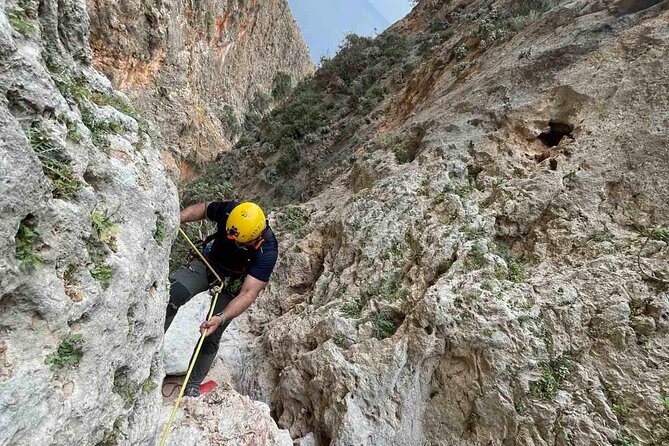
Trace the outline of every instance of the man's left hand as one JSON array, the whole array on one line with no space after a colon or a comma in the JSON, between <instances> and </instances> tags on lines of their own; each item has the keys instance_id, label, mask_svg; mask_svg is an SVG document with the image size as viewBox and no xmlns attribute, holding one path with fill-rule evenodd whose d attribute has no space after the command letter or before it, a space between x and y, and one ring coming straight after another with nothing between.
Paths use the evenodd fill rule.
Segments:
<instances>
[{"instance_id":1,"label":"man's left hand","mask_svg":"<svg viewBox=\"0 0 669 446\"><path fill-rule=\"evenodd\" d=\"M200 327L200 332L205 335L205 337L209 336L212 333L218 329L222 321L221 317L217 316L213 316L212 318L207 321L203 322Z\"/></svg>"}]
</instances>

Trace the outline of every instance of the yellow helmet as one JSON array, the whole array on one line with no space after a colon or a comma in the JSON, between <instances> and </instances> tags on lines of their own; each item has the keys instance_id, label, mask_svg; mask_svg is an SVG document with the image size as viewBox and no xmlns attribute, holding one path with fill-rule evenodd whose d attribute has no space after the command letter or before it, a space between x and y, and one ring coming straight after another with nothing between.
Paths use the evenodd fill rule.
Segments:
<instances>
[{"instance_id":1,"label":"yellow helmet","mask_svg":"<svg viewBox=\"0 0 669 446\"><path fill-rule=\"evenodd\" d=\"M265 216L262 210L257 204L250 202L245 202L239 204L232 210L227 219L226 224L226 228L227 238L235 241L239 243L247 243L255 240L259 238L266 227L266 221Z\"/></svg>"}]
</instances>

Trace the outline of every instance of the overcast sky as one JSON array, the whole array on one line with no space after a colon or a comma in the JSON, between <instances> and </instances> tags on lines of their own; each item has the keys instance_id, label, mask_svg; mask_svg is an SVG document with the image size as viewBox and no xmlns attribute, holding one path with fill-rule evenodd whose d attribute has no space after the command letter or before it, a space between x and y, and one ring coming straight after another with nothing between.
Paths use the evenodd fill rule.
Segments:
<instances>
[{"instance_id":1,"label":"overcast sky","mask_svg":"<svg viewBox=\"0 0 669 446\"><path fill-rule=\"evenodd\" d=\"M310 49L312 58L317 63L322 55L334 56L343 37L350 32L362 35L372 35L382 31L408 13L411 8L409 0L288 0L294 15L297 20Z\"/></svg>"}]
</instances>

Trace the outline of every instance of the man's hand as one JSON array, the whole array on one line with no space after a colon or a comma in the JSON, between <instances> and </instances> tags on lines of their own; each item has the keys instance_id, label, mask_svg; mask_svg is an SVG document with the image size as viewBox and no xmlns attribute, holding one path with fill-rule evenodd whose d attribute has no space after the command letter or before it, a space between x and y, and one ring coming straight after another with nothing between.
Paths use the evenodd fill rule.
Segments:
<instances>
[{"instance_id":1,"label":"man's hand","mask_svg":"<svg viewBox=\"0 0 669 446\"><path fill-rule=\"evenodd\" d=\"M200 329L201 334L204 334L206 338L208 336L218 329L222 321L221 317L217 316L213 316L212 318L207 321L205 321L201 324Z\"/></svg>"}]
</instances>

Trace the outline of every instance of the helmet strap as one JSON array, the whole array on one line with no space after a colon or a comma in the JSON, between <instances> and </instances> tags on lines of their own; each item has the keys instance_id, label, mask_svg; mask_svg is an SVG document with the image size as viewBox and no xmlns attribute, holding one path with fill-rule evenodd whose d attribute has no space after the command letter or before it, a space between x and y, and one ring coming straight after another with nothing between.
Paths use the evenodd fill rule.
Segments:
<instances>
[{"instance_id":1,"label":"helmet strap","mask_svg":"<svg viewBox=\"0 0 669 446\"><path fill-rule=\"evenodd\" d=\"M261 236L258 240L254 245L253 248L254 250L258 250L262 245L265 241L265 239Z\"/></svg>"}]
</instances>

